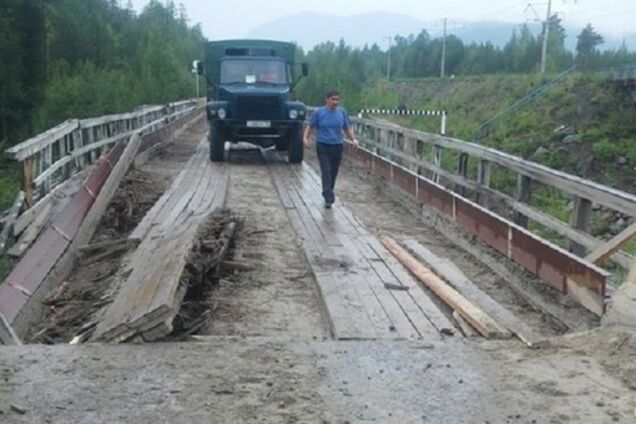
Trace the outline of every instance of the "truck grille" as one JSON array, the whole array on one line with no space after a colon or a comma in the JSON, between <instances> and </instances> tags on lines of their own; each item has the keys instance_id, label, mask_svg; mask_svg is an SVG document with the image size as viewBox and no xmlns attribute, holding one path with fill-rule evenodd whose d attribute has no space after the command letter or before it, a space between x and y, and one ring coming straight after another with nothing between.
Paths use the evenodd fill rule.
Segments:
<instances>
[{"instance_id":1,"label":"truck grille","mask_svg":"<svg viewBox=\"0 0 636 424\"><path fill-rule=\"evenodd\" d=\"M237 100L238 112L237 118L242 119L282 119L281 110L278 97L272 96L239 96Z\"/></svg>"}]
</instances>

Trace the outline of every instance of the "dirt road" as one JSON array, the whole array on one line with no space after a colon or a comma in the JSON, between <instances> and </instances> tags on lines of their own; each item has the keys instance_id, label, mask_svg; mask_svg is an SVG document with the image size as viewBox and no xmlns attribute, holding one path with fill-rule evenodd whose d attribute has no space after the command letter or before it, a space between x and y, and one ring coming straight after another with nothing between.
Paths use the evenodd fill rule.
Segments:
<instances>
[{"instance_id":1,"label":"dirt road","mask_svg":"<svg viewBox=\"0 0 636 424\"><path fill-rule=\"evenodd\" d=\"M532 309L500 278L388 196L387 187L348 162L339 179L337 208L346 205L374 234L410 235L440 254L453 260L473 281L544 336L553 338L549 346L538 351L528 350L515 340L495 342L457 337L438 337L425 340L335 341L331 337L315 279L277 193L270 171L258 151L246 150L230 154L231 178L225 208L240 219L239 231L219 283L205 301L212 306L211 321L199 332L199 342L113 345L33 345L17 348L0 348L0 422L101 423L244 423L585 423L636 422L636 336L621 330L599 330L565 337L542 312ZM167 154L139 169L161 180L176 174L205 130L199 126ZM72 280L86 287L88 277L79 272ZM311 153L308 162L316 166Z\"/></svg>"}]
</instances>

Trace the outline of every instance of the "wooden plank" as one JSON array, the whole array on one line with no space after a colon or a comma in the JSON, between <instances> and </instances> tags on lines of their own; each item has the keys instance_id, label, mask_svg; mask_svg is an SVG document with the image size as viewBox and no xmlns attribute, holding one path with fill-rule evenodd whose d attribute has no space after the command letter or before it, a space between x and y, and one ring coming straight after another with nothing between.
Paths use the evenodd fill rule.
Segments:
<instances>
[{"instance_id":1,"label":"wooden plank","mask_svg":"<svg viewBox=\"0 0 636 424\"><path fill-rule=\"evenodd\" d=\"M386 290L380 277L371 265L365 256L361 252L353 255L355 256L356 271L366 284L363 288L364 292L363 296L366 300L367 309L375 326L380 338L401 338L410 339L419 338L420 335L408 319L397 301L392 295L390 291ZM351 251L359 250L361 246L350 239L343 237L343 244Z\"/></svg>"},{"instance_id":2,"label":"wooden plank","mask_svg":"<svg viewBox=\"0 0 636 424\"><path fill-rule=\"evenodd\" d=\"M512 335L509 331L447 284L431 271L419 262L409 253L401 247L393 240L387 237L382 237L382 244L399 260L424 284L428 287L472 325L482 335L487 338L510 338Z\"/></svg>"},{"instance_id":3,"label":"wooden plank","mask_svg":"<svg viewBox=\"0 0 636 424\"><path fill-rule=\"evenodd\" d=\"M374 237L368 237L364 239L389 268L402 285L409 288L408 293L417 304L439 333L446 334L454 334L454 327L448 318L432 300L429 296L409 273L399 261L386 250L379 240Z\"/></svg>"},{"instance_id":4,"label":"wooden plank","mask_svg":"<svg viewBox=\"0 0 636 424\"><path fill-rule=\"evenodd\" d=\"M0 345L22 345L22 343L17 335L13 329L7 321L2 313L0 311Z\"/></svg>"},{"instance_id":5,"label":"wooden plank","mask_svg":"<svg viewBox=\"0 0 636 424\"><path fill-rule=\"evenodd\" d=\"M632 240L636 237L636 222L626 228L617 235L608 241L597 246L585 259L597 265L601 265L615 253L619 251L621 247Z\"/></svg>"},{"instance_id":6,"label":"wooden plank","mask_svg":"<svg viewBox=\"0 0 636 424\"><path fill-rule=\"evenodd\" d=\"M526 324L476 286L453 262L448 259L439 257L420 243L413 239L408 239L403 241L404 246L409 250L418 258L422 260L432 268L434 272L447 281L462 295L486 313L511 331L529 347L537 347L541 345L545 339L534 331Z\"/></svg>"},{"instance_id":7,"label":"wooden plank","mask_svg":"<svg viewBox=\"0 0 636 424\"><path fill-rule=\"evenodd\" d=\"M368 262L370 267L376 274L376 290L387 313L395 325L398 333L407 338L429 338L437 333L436 329L409 295L408 291L396 290L391 290L386 288L385 284L398 286L402 286L401 282L393 275L386 265L366 243L362 242L354 244L364 253L365 258ZM397 306L393 308L393 302Z\"/></svg>"},{"instance_id":8,"label":"wooden plank","mask_svg":"<svg viewBox=\"0 0 636 424\"><path fill-rule=\"evenodd\" d=\"M295 175L290 174L286 168L273 165L272 172L278 175L275 180L279 190L287 194L294 207L286 210L297 233L303 240L303 246L309 263L314 273L324 305L329 317L334 337L341 339L373 339L382 336L385 331L381 326L376 328L374 322L379 317L373 314L378 310L370 312L366 309L370 304L370 299L364 292L365 281L357 274L340 266L343 262L348 263L352 262L351 254L338 245L329 246L324 236L335 237L331 229L325 224L321 230L310 210L314 205L302 197L298 190L298 183Z\"/></svg>"},{"instance_id":9,"label":"wooden plank","mask_svg":"<svg viewBox=\"0 0 636 424\"><path fill-rule=\"evenodd\" d=\"M453 311L452 315L464 336L469 338L474 337L479 337L479 333L463 318L461 316L457 311Z\"/></svg>"},{"instance_id":10,"label":"wooden plank","mask_svg":"<svg viewBox=\"0 0 636 424\"><path fill-rule=\"evenodd\" d=\"M50 216L51 216L52 206L50 202L44 205L44 208L40 209L38 213L33 221L22 234L14 246L7 252L10 256L18 258L21 257L28 248L38 236L47 223Z\"/></svg>"}]
</instances>

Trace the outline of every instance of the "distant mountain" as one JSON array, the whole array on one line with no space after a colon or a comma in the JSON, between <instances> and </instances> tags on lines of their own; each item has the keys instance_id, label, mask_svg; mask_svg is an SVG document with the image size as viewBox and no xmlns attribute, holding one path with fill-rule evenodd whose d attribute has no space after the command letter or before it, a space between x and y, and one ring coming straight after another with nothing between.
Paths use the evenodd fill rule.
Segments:
<instances>
[{"instance_id":1,"label":"distant mountain","mask_svg":"<svg viewBox=\"0 0 636 424\"><path fill-rule=\"evenodd\" d=\"M387 37L397 35L407 36L411 34L416 35L424 28L434 37L441 35L440 23L426 22L408 15L384 12L374 12L344 17L319 13L302 13L284 17L258 27L247 35L251 38L268 38L294 41L306 49L310 49L317 44L327 41L337 42L342 38L350 45L359 47L376 43L385 49L388 44ZM475 22L449 28L448 32L457 36L467 43L484 43L489 41L497 46L502 46L509 41L514 30L522 24L506 22ZM566 47L572 50L576 47L576 37L583 28L565 26L567 32ZM605 36L605 42L601 47L605 49L614 49L620 47L622 39ZM636 33L628 33L625 37L626 44L631 50L636 50ZM540 34L541 24L531 23L528 28L535 34Z\"/></svg>"}]
</instances>

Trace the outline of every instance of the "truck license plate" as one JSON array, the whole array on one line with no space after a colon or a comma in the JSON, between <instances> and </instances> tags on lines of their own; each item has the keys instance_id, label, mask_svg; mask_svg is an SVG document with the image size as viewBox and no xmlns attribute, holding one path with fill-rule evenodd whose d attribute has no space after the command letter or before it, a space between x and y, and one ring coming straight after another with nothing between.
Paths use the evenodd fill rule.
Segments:
<instances>
[{"instance_id":1,"label":"truck license plate","mask_svg":"<svg viewBox=\"0 0 636 424\"><path fill-rule=\"evenodd\" d=\"M247 121L246 125L250 128L270 128L271 126L271 121Z\"/></svg>"}]
</instances>

